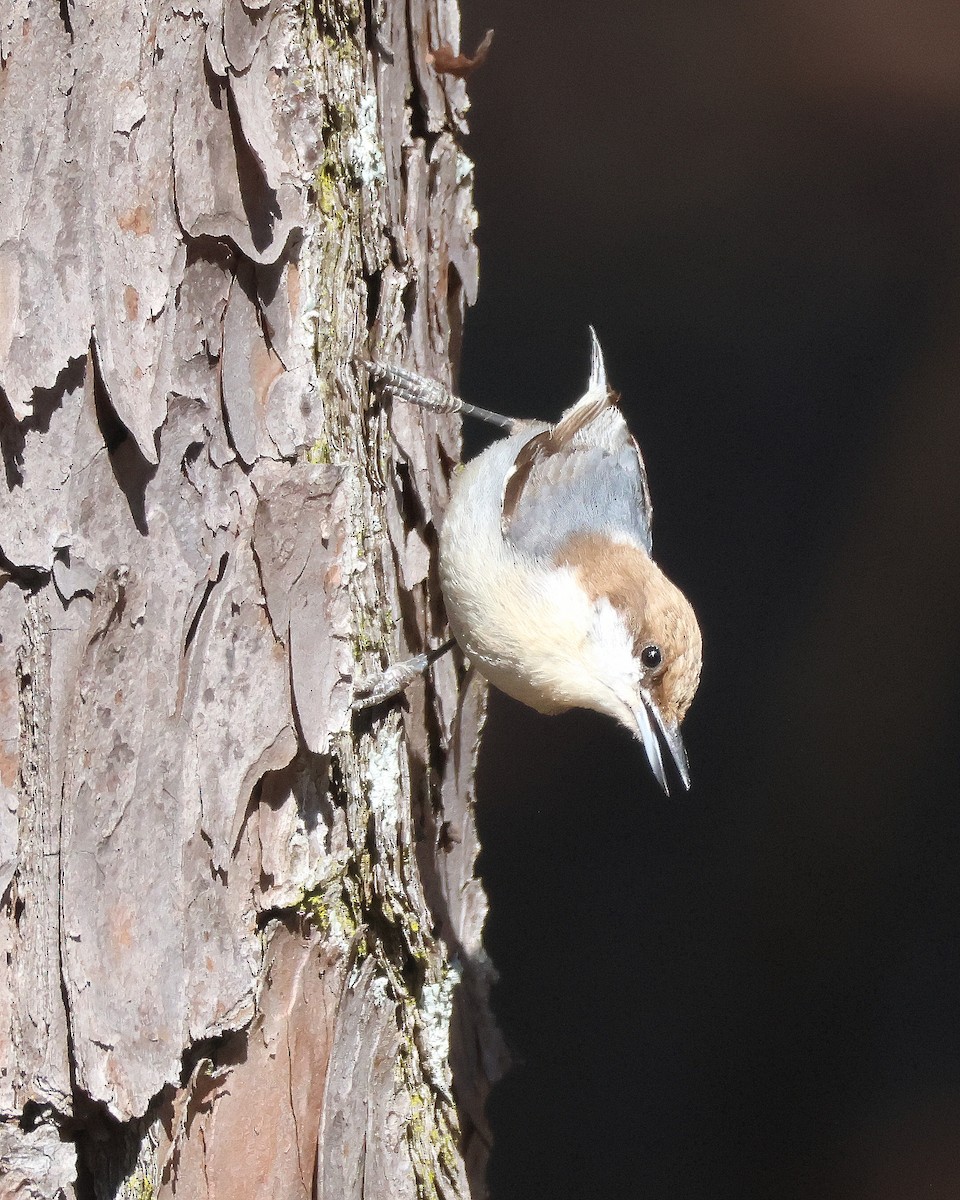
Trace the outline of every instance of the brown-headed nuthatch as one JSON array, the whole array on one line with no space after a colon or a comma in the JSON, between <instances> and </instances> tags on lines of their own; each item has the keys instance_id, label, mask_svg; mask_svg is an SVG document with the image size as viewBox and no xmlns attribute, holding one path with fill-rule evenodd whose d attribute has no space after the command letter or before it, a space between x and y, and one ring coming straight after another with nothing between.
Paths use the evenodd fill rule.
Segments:
<instances>
[{"instance_id":1,"label":"brown-headed nuthatch","mask_svg":"<svg viewBox=\"0 0 960 1200\"><path fill-rule=\"evenodd\" d=\"M469 461L456 481L440 532L440 578L450 626L462 650L492 684L544 714L580 706L613 716L641 739L657 782L668 791L660 738L667 744L684 785L689 788L689 771L679 728L698 686L701 666L701 633L691 605L652 560L651 505L643 459L608 386L600 347L592 330L593 348L588 391L554 424L506 419L462 402L437 383L397 368L367 362L372 379L394 398L438 411L470 413L506 428L509 434Z\"/></svg>"}]
</instances>

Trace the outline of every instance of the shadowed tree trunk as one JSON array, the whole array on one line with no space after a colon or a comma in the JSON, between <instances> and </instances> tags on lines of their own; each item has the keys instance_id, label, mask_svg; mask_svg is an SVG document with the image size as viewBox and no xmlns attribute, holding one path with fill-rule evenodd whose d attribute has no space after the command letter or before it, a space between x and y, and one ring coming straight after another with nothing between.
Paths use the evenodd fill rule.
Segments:
<instances>
[{"instance_id":1,"label":"shadowed tree trunk","mask_svg":"<svg viewBox=\"0 0 960 1200\"><path fill-rule=\"evenodd\" d=\"M477 275L471 165L458 146L466 103L463 81L434 71L430 50L459 42L455 0L324 0L302 7L285 0L110 0L95 4L7 0L0 16L0 394L4 475L0 529L0 1197L424 1198L481 1195L487 1141L481 1106L502 1053L485 1009L489 976L479 943L486 902L474 875L473 768L485 694L448 655L405 702L351 715L352 681L445 636L433 551L460 435L455 420L404 408L385 413L371 404L352 356L371 352L449 381Z\"/></svg>"}]
</instances>

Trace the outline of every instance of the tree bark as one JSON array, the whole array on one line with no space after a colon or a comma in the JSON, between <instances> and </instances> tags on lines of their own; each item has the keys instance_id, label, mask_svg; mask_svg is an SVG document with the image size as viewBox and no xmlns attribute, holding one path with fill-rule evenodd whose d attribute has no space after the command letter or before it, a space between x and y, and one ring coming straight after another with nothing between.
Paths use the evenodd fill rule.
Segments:
<instances>
[{"instance_id":1,"label":"tree bark","mask_svg":"<svg viewBox=\"0 0 960 1200\"><path fill-rule=\"evenodd\" d=\"M482 1104L503 1055L486 1007L490 973L480 944L486 897L474 875L473 768L484 711L484 689L447 655L404 704L351 713L353 679L440 641L446 628L435 572L436 529L460 447L456 419L372 405L353 355L371 353L448 381L477 279L471 164L458 145L467 105L463 81L434 71L430 50L459 41L455 0L219 0L79 3L9 0L0 17L0 401L4 466L0 617L0 1197L406 1198L480 1196L488 1140Z\"/></svg>"}]
</instances>

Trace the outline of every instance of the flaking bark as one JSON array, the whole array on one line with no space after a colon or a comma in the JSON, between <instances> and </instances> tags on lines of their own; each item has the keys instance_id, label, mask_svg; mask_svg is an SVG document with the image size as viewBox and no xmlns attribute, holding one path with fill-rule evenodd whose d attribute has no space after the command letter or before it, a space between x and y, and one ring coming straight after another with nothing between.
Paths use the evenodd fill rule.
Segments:
<instances>
[{"instance_id":1,"label":"flaking bark","mask_svg":"<svg viewBox=\"0 0 960 1200\"><path fill-rule=\"evenodd\" d=\"M486 900L474 873L473 767L484 710L484 690L448 655L405 703L351 715L352 680L445 637L434 567L436 534L460 440L455 418L372 407L354 355L382 355L448 381L477 275L471 165L458 145L467 106L463 82L433 70L431 49L459 43L455 0L322 0L307 10L286 0L46 4L16 0L0 14L0 428L5 472L0 532L0 1197L406 1197L482 1195L487 1139L482 1102L503 1055L486 1009L490 974L480 943Z\"/></svg>"}]
</instances>

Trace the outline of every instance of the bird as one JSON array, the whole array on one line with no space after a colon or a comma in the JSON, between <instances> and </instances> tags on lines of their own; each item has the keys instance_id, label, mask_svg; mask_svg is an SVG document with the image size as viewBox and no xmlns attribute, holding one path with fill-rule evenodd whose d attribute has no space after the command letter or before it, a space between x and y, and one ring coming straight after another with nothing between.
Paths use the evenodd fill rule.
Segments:
<instances>
[{"instance_id":1,"label":"bird","mask_svg":"<svg viewBox=\"0 0 960 1200\"><path fill-rule=\"evenodd\" d=\"M542 713L552 714L580 707L613 717L641 741L655 779L670 794L661 741L666 745L684 788L690 787L690 773L680 727L698 688L702 662L702 635L692 605L652 558L652 508L645 464L608 382L600 343L591 327L591 363L587 390L554 424L508 418L463 401L438 383L397 367L364 361L373 383L398 400L438 411L477 416L505 430L505 435L470 460L455 479L439 533L439 578L450 629L465 656L493 686ZM453 642L418 658L424 667Z\"/></svg>"}]
</instances>

